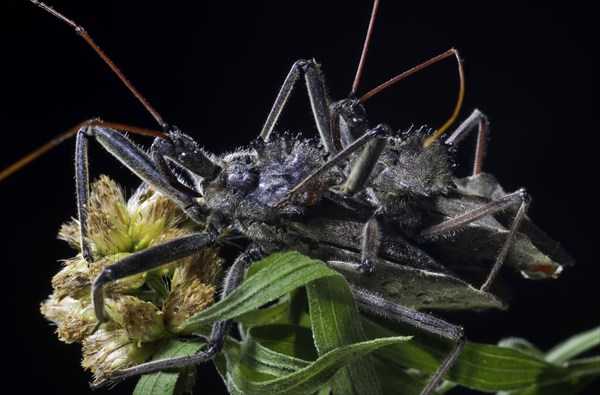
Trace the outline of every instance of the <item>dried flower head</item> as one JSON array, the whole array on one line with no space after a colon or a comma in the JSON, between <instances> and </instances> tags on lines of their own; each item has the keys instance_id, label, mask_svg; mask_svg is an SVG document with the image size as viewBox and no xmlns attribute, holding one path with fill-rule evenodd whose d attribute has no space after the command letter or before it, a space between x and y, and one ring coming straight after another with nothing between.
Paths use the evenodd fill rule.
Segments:
<instances>
[{"instance_id":1,"label":"dried flower head","mask_svg":"<svg viewBox=\"0 0 600 395\"><path fill-rule=\"evenodd\" d=\"M168 199L144 185L140 186L127 201L117 183L102 175L91 187L88 211L88 241L94 261L88 262L81 256L80 237L80 224L74 218L61 227L58 236L80 252L76 257L64 261L62 270L52 279L53 293L41 306L42 314L55 325L60 340L69 343L75 342L83 345L83 367L93 372L95 385L102 384L115 370L133 366L143 362L159 351L162 340L180 333L186 333L185 320L214 303L216 287L223 261L217 249L206 249L195 254L149 271L125 278L107 286L105 290L107 322L99 324L94 314L90 294L92 282L104 267L139 251L186 235L198 230L196 224L189 220L181 210Z\"/></svg>"}]
</instances>

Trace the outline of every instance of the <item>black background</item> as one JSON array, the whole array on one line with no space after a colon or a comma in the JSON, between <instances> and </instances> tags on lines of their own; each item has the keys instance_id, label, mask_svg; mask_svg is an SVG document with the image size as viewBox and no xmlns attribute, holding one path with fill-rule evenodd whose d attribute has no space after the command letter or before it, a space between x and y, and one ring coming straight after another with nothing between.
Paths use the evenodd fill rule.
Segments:
<instances>
[{"instance_id":1,"label":"black background","mask_svg":"<svg viewBox=\"0 0 600 395\"><path fill-rule=\"evenodd\" d=\"M593 168L598 120L591 96L594 83L591 5L565 8L564 3L545 3L541 8L507 3L457 2L408 4L383 0L359 92L364 92L393 76L454 46L464 57L467 89L461 119L477 107L490 116L492 128L484 169L496 175L508 191L525 186L534 199L528 214L547 232L562 242L578 262L556 281L530 282L510 273L505 273L516 288L510 311L462 315L470 340L493 343L506 336L522 336L545 349L573 334L593 327L600 322L598 291L599 266L592 248L596 238L598 177ZM145 2L91 1L80 2L54 1L52 5L84 26L162 115L215 153L230 150L257 136L278 89L294 60L315 57L322 65L333 99L344 97L350 90L371 9L371 2L317 1L287 2L161 2L156 6ZM72 256L68 246L54 237L60 224L75 214L72 160L74 142L69 141L0 184L2 229L2 334L5 368L1 370L5 387L11 381L25 393L88 393L90 376L79 367L79 346L61 344L39 313L39 304L51 291L50 278L60 268L56 260ZM2 130L0 168L7 165L78 122L93 117L156 129L154 121L72 29L25 1L8 0L0 5L0 126ZM437 127L447 119L455 104L458 82L455 62L447 59L375 97L367 105L372 124L385 122L396 128L425 124ZM315 133L304 88L298 88L278 128ZM92 148L91 163L94 174L109 173L131 189L137 182L96 146ZM111 393L130 393L132 382L116 387ZM212 367L207 367L204 374L214 376Z\"/></svg>"}]
</instances>

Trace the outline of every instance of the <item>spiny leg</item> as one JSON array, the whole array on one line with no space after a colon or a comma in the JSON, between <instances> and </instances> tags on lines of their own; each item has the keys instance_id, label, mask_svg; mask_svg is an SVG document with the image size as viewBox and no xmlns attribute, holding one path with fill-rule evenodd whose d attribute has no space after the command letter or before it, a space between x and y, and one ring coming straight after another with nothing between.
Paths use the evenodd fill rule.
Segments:
<instances>
[{"instance_id":1,"label":"spiny leg","mask_svg":"<svg viewBox=\"0 0 600 395\"><path fill-rule=\"evenodd\" d=\"M485 151L486 140L489 127L489 122L485 114L476 108L471 115L456 128L456 129L444 142L448 144L456 144L463 140L476 127L478 128L476 148L474 158L473 170L472 175L477 175L482 172L483 158Z\"/></svg>"},{"instance_id":2,"label":"spiny leg","mask_svg":"<svg viewBox=\"0 0 600 395\"><path fill-rule=\"evenodd\" d=\"M517 191L483 205L449 220L425 229L419 234L424 237L434 237L439 235L457 230L479 219L502 211L512 206L519 205L518 210L514 218L510 228L508 234L499 251L494 264L486 280L480 288L481 291L487 291L501 267L503 263L520 225L525 216L531 200L523 188Z\"/></svg>"},{"instance_id":3,"label":"spiny leg","mask_svg":"<svg viewBox=\"0 0 600 395\"><path fill-rule=\"evenodd\" d=\"M267 141L292 91L294 86L301 74L304 76L313 114L323 144L327 152L334 153L339 150L334 145L334 140L330 127L330 112L323 79L318 68L318 66L314 60L298 60L292 66L280 90L273 106L261 131L260 136L263 140Z\"/></svg>"},{"instance_id":4,"label":"spiny leg","mask_svg":"<svg viewBox=\"0 0 600 395\"><path fill-rule=\"evenodd\" d=\"M359 308L376 314L383 315L394 320L412 325L428 332L439 335L457 343L442 362L436 371L430 378L426 386L422 391L421 395L430 395L443 379L447 372L457 359L465 343L464 332L462 327L454 325L428 314L415 311L365 291L352 287L352 291ZM337 261L329 261L328 265L335 268L355 269L365 274L373 270L373 264L378 252L379 242L379 227L376 215L367 221L363 229L361 252L361 262L357 265L352 263Z\"/></svg>"},{"instance_id":5,"label":"spiny leg","mask_svg":"<svg viewBox=\"0 0 600 395\"><path fill-rule=\"evenodd\" d=\"M335 166L348 159L350 155L368 143L373 139L388 135L389 133L389 128L385 125L379 125L370 130L361 137L345 148L334 157L299 183L288 193L286 197L276 204L277 207L292 199L297 194L305 189L312 182Z\"/></svg>"},{"instance_id":6,"label":"spiny leg","mask_svg":"<svg viewBox=\"0 0 600 395\"><path fill-rule=\"evenodd\" d=\"M193 220L198 223L203 223L205 217L201 208L193 197L174 188L158 169L153 161L146 153L124 136L122 131L106 126L100 121L89 121L77 132L76 141L76 147L75 162L77 201L79 219L81 226L81 241L83 257L87 260L91 259L90 247L88 243L87 214L89 198L88 143L91 138L99 143L110 153L141 179L158 191L167 196L184 211Z\"/></svg>"},{"instance_id":7,"label":"spiny leg","mask_svg":"<svg viewBox=\"0 0 600 395\"><path fill-rule=\"evenodd\" d=\"M169 132L165 134L165 138L159 138L155 139L151 147L151 154L155 165L162 175L169 183L174 188L185 194L195 197L201 197L200 193L183 184L173 172L167 162L167 158L176 163L190 172L200 176L206 181L212 181L222 169L211 160L192 138L184 134L178 128L172 128Z\"/></svg>"},{"instance_id":8,"label":"spiny leg","mask_svg":"<svg viewBox=\"0 0 600 395\"><path fill-rule=\"evenodd\" d=\"M107 318L104 311L104 286L114 281L147 271L170 262L189 256L203 249L214 245L217 239L218 235L210 230L206 232L188 235L139 251L103 268L101 273L97 276L92 286L92 298L95 314L97 318L100 322L105 322Z\"/></svg>"},{"instance_id":9,"label":"spiny leg","mask_svg":"<svg viewBox=\"0 0 600 395\"><path fill-rule=\"evenodd\" d=\"M426 331L443 337L456 342L455 346L441 363L437 370L430 378L428 383L421 393L421 395L428 395L432 393L439 384L458 357L465 343L464 331L462 327L450 323L425 313L414 311L398 304L389 301L376 295L368 293L364 291L353 288L352 291L359 308L400 322L409 324Z\"/></svg>"},{"instance_id":10,"label":"spiny leg","mask_svg":"<svg viewBox=\"0 0 600 395\"><path fill-rule=\"evenodd\" d=\"M366 144L365 148L361 152L352 165L352 169L347 179L344 184L340 189L341 193L346 196L350 196L364 187L387 144L387 139L380 138ZM389 136L389 131L386 132Z\"/></svg>"},{"instance_id":11,"label":"spiny leg","mask_svg":"<svg viewBox=\"0 0 600 395\"><path fill-rule=\"evenodd\" d=\"M200 350L195 354L187 356L160 360L144 363L130 368L117 371L110 377L113 380L150 373L158 371L183 367L203 363L213 359L222 348L233 324L233 320L225 320L214 323L209 342ZM242 283L246 269L251 263L259 258L261 254L260 250L257 246L253 245L246 249L243 253L238 256L224 278L222 292L222 298L228 295Z\"/></svg>"},{"instance_id":12,"label":"spiny leg","mask_svg":"<svg viewBox=\"0 0 600 395\"><path fill-rule=\"evenodd\" d=\"M374 262L377 256L378 250L380 243L380 231L377 219L374 217L367 221L363 229L361 248L361 261L358 268L359 272L367 273L372 271L374 266Z\"/></svg>"}]
</instances>

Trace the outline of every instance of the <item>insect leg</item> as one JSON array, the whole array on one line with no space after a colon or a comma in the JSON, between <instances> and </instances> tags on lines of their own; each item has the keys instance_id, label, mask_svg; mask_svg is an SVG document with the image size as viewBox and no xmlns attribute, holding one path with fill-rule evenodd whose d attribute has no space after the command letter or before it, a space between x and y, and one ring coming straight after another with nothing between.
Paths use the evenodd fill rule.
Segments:
<instances>
[{"instance_id":1,"label":"insect leg","mask_svg":"<svg viewBox=\"0 0 600 395\"><path fill-rule=\"evenodd\" d=\"M167 163L166 158L170 159L187 170L200 176L206 181L212 181L221 170L221 168L209 158L193 139L174 128L166 134L164 139L155 139L151 147L151 154L155 165L162 175L169 183L174 188L185 194L196 197L201 196L200 193L190 188L181 182L173 172Z\"/></svg>"},{"instance_id":2,"label":"insect leg","mask_svg":"<svg viewBox=\"0 0 600 395\"><path fill-rule=\"evenodd\" d=\"M457 230L483 217L492 215L506 209L511 206L520 205L514 218L506 238L501 247L494 264L486 280L480 288L481 291L487 291L502 265L520 225L525 216L530 203L530 198L523 188L517 191L483 205L475 209L458 216L442 223L432 226L421 231L420 235L426 237L434 237L441 234Z\"/></svg>"},{"instance_id":3,"label":"insect leg","mask_svg":"<svg viewBox=\"0 0 600 395\"><path fill-rule=\"evenodd\" d=\"M329 101L327 97L322 76L317 63L312 60L298 60L292 66L281 88L260 134L261 139L267 141L287 101L300 74L304 75L311 105L312 110L321 139L327 152L335 152L339 151L335 147L330 125L330 118Z\"/></svg>"},{"instance_id":4,"label":"insect leg","mask_svg":"<svg viewBox=\"0 0 600 395\"><path fill-rule=\"evenodd\" d=\"M340 190L343 195L350 196L357 191L362 189L366 183L381 155L387 143L387 139L380 138L368 143L356 159L352 166L352 169L346 181ZM386 128L386 132L389 136L390 131Z\"/></svg>"},{"instance_id":5,"label":"insect leg","mask_svg":"<svg viewBox=\"0 0 600 395\"><path fill-rule=\"evenodd\" d=\"M119 379L139 375L146 374L162 370L177 368L190 365L199 364L211 360L222 348L232 326L233 320L217 321L213 326L212 332L208 342L203 348L193 355L168 359L159 360L145 363L126 369L116 371L110 379ZM236 259L228 271L223 282L222 297L225 297L238 287L242 282L246 268L261 255L260 249L256 245L252 245L236 258Z\"/></svg>"},{"instance_id":6,"label":"insect leg","mask_svg":"<svg viewBox=\"0 0 600 395\"><path fill-rule=\"evenodd\" d=\"M361 261L358 270L362 272L371 272L373 269L373 265L377 255L380 242L380 234L379 225L377 219L374 217L367 221L363 229L361 252Z\"/></svg>"},{"instance_id":7,"label":"insect leg","mask_svg":"<svg viewBox=\"0 0 600 395\"><path fill-rule=\"evenodd\" d=\"M426 331L443 337L456 342L454 347L442 362L425 387L422 391L420 395L427 395L431 394L441 381L446 373L454 363L458 357L465 343L464 331L462 327L452 324L428 314L411 310L405 307L364 291L353 288L353 294L359 307L370 312L388 317L397 321L409 324Z\"/></svg>"},{"instance_id":8,"label":"insect leg","mask_svg":"<svg viewBox=\"0 0 600 395\"><path fill-rule=\"evenodd\" d=\"M489 128L489 122L486 115L476 108L471 115L464 121L457 128L444 142L448 144L455 144L461 142L476 126L478 128L476 148L474 158L473 172L472 175L479 175L482 171L483 158L485 151L486 139Z\"/></svg>"},{"instance_id":9,"label":"insect leg","mask_svg":"<svg viewBox=\"0 0 600 395\"><path fill-rule=\"evenodd\" d=\"M300 74L304 75L314 118L323 144L327 152L336 153L342 150L342 138L345 138L346 148L350 146L352 141L357 140L361 136L353 136L347 135L354 129L341 128L339 124L340 111L343 111L338 105L330 109L329 103L324 86L324 81L321 75L318 64L313 60L300 60L294 63L283 84L261 132L260 137L264 140L268 140L276 122L284 107ZM377 140L367 144L358 158L349 177L342 190L343 195L350 195L363 187L386 144L386 140Z\"/></svg>"},{"instance_id":10,"label":"insect leg","mask_svg":"<svg viewBox=\"0 0 600 395\"><path fill-rule=\"evenodd\" d=\"M288 201L296 194L302 191L312 182L335 166L347 159L353 153L375 138L379 138L383 136L389 135L389 127L381 124L372 129L368 130L364 135L345 148L330 160L318 169L298 183L288 194L285 198L276 204L278 206Z\"/></svg>"},{"instance_id":11,"label":"insect leg","mask_svg":"<svg viewBox=\"0 0 600 395\"><path fill-rule=\"evenodd\" d=\"M160 172L147 154L123 135L121 131L109 127L101 126L100 121L90 121L77 132L75 161L77 201L79 219L81 227L81 241L83 257L87 260L91 260L91 252L87 240L88 233L87 226L87 208L89 200L89 190L88 149L89 139L93 139L100 143L104 148L145 182L168 197L183 210L193 220L199 223L203 223L204 219L201 208L193 197L172 187Z\"/></svg>"},{"instance_id":12,"label":"insect leg","mask_svg":"<svg viewBox=\"0 0 600 395\"><path fill-rule=\"evenodd\" d=\"M124 258L115 263L104 267L101 272L96 278L92 286L92 298L95 314L98 320L102 322L106 321L106 317L104 313L104 285L126 277L147 271L151 269L165 264L191 255L206 247L213 245L216 241L218 235L212 231L193 234L169 241L135 253Z\"/></svg>"}]
</instances>

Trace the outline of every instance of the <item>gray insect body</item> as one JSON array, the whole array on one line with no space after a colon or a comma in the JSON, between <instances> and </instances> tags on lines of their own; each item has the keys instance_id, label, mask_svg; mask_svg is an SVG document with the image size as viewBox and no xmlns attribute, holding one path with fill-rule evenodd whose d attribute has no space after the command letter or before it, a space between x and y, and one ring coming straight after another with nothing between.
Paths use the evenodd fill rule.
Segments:
<instances>
[{"instance_id":1,"label":"gray insect body","mask_svg":"<svg viewBox=\"0 0 600 395\"><path fill-rule=\"evenodd\" d=\"M340 190L353 168L345 164L332 169L286 204L277 205L297 185L327 163L325 150L314 141L287 134L277 135L266 142L258 140L250 147L215 159L222 170L211 182L198 177L198 188L202 189L204 204L212 219L219 218L223 226L229 226L259 245L265 253L286 250L297 250L322 260L360 263L364 227L371 217L377 216L381 235L376 255L376 267L370 275L363 275L352 266L336 265L350 281L360 287L374 290L397 302L412 308L475 309L504 306L502 302L489 293L479 291L464 280L464 276L476 268L480 277L487 273L507 233L507 229L490 215L481 219L472 232L474 236L460 239L462 231L453 231L454 237L445 236L431 240L418 234L423 229L488 202L496 196L478 196L472 191L458 187L452 176L448 148L439 142L424 150L421 145L427 131L420 130L387 137L387 145L363 191L351 197L343 196ZM543 254L520 232L508 253L507 264L518 267L524 249L529 259ZM459 183L475 184L473 180L455 180ZM487 228L488 235L477 234ZM546 264L559 265L549 260ZM481 175L477 179L490 177ZM468 248L469 242L476 244Z\"/></svg>"},{"instance_id":2,"label":"gray insect body","mask_svg":"<svg viewBox=\"0 0 600 395\"><path fill-rule=\"evenodd\" d=\"M247 222L280 223L289 215L302 213L312 202L310 194L305 192L290 204L277 206L277 203L286 197L290 190L311 174L324 165L325 152L312 141L287 135L265 142L258 140L250 148L242 149L232 154L226 154L217 160L223 171L214 180L207 182L203 179L199 179L207 209L226 216L229 222L241 230L247 228ZM332 172L320 178L317 194L335 183L336 172ZM338 170L337 179L342 178Z\"/></svg>"},{"instance_id":3,"label":"gray insect body","mask_svg":"<svg viewBox=\"0 0 600 395\"><path fill-rule=\"evenodd\" d=\"M423 230L474 210L488 203L502 199L508 196L494 176L483 172L472 176L461 178L454 177L451 170L453 166L452 160L443 144L434 144L426 149L422 147L423 136L421 131L414 131L404 135L403 139L397 138L390 139L387 147L375 169L372 179L365 190L369 200L380 206L386 217L393 220L401 231L438 259L446 268L457 271L463 279L468 278L471 283L482 281L489 271L489 263L495 259L516 214L517 205L510 206L491 215L486 215L476 220L469 221L448 231L430 236L420 235ZM571 264L572 260L558 243L554 241L525 217L512 241L504 263L521 271L525 277L542 278L560 271L562 266Z\"/></svg>"}]
</instances>

